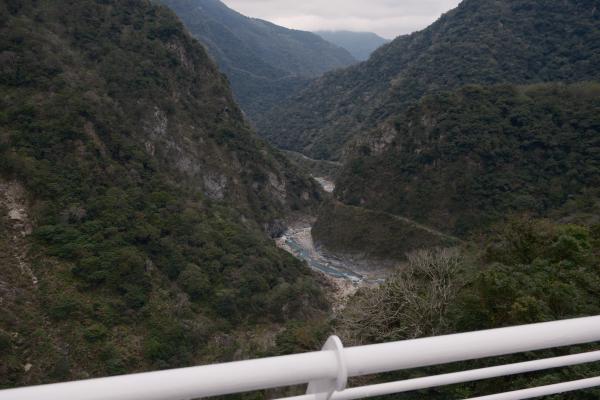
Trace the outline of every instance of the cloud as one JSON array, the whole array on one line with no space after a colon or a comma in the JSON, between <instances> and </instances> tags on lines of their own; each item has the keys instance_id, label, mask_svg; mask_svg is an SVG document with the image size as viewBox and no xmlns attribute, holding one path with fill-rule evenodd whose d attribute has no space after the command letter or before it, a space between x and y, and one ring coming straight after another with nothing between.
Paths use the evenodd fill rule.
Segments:
<instances>
[{"instance_id":1,"label":"cloud","mask_svg":"<svg viewBox=\"0 0 600 400\"><path fill-rule=\"evenodd\" d=\"M310 31L321 30L339 30L368 31L375 32L384 37L392 38L402 34L410 33L424 28L433 22L443 13L457 6L460 0L222 0L230 7L248 16L265 19L282 26Z\"/></svg>"}]
</instances>

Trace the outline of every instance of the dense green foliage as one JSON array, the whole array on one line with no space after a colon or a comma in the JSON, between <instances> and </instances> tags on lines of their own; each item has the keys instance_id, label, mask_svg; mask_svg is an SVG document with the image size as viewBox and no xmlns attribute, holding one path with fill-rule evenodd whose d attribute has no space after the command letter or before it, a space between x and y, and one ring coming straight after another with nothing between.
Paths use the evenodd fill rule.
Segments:
<instances>
[{"instance_id":1,"label":"dense green foliage","mask_svg":"<svg viewBox=\"0 0 600 400\"><path fill-rule=\"evenodd\" d=\"M0 182L14 180L25 186L35 229L23 252L31 245L28 261L39 278L39 291L28 288L19 296L29 301L0 310L0 345L14 350L0 353L1 366L0 387L180 365L218 357L233 357L220 346L210 345L216 334L230 337L236 350L234 328L252 330L254 326L305 318L326 307L326 302L308 267L274 246L265 231L270 222L290 210L310 207L320 195L315 184L294 170L286 159L254 136L234 103L226 81L198 42L190 37L170 10L149 1L92 0L74 1L31 0L0 2ZM0 269L6 278L24 258L7 254ZM3 229L0 245L11 249L14 233ZM27 374L21 367L30 361L35 365Z\"/></svg>"},{"instance_id":2,"label":"dense green foliage","mask_svg":"<svg viewBox=\"0 0 600 400\"><path fill-rule=\"evenodd\" d=\"M370 32L337 31L317 31L315 33L330 42L347 50L358 60L363 61L367 60L376 49L389 42L389 40L383 38L374 33Z\"/></svg>"},{"instance_id":3,"label":"dense green foliage","mask_svg":"<svg viewBox=\"0 0 600 400\"><path fill-rule=\"evenodd\" d=\"M395 117L426 93L458 88L466 84L531 83L558 81L568 82L600 79L600 11L596 0L571 0L550 2L542 0L464 0L456 9L449 12L428 28L420 32L398 38L374 53L369 61L344 70L330 73L312 83L309 87L264 115L257 122L261 134L280 147L304 153L313 158L335 159L340 157L345 144L355 136L369 131L390 116Z\"/></svg>"},{"instance_id":4,"label":"dense green foliage","mask_svg":"<svg viewBox=\"0 0 600 400\"><path fill-rule=\"evenodd\" d=\"M415 249L427 248L439 246L451 246L457 244L459 240L442 234L403 218L397 217L384 212L372 211L364 208L347 205L334 201L324 203L318 213L318 218L313 227L312 234L317 243L334 252L357 254L368 259L397 260L404 260L409 252Z\"/></svg>"},{"instance_id":5,"label":"dense green foliage","mask_svg":"<svg viewBox=\"0 0 600 400\"><path fill-rule=\"evenodd\" d=\"M308 78L317 77L328 71L348 66L356 62L349 52L326 41L312 33L284 28L263 20L246 17L229 8L219 0L159 0L177 13L192 34L206 45L209 52L230 80L234 93L242 108L251 119L265 111L305 85Z\"/></svg>"},{"instance_id":6,"label":"dense green foliage","mask_svg":"<svg viewBox=\"0 0 600 400\"><path fill-rule=\"evenodd\" d=\"M500 226L481 243L485 251L481 252L470 249L439 250L412 254L407 267L379 288L364 291L354 298L342 319L339 328L348 341L368 343L412 338L432 335L486 329L600 314L600 285L598 272L600 256L600 226L561 225L542 220L516 218ZM600 372L595 364L580 366L439 388L403 395L403 399L437 399L466 398L596 376ZM585 351L586 347L545 351L411 371L387 379L415 377L503 364ZM556 399L597 399L599 394L597 390L558 395Z\"/></svg>"},{"instance_id":7,"label":"dense green foliage","mask_svg":"<svg viewBox=\"0 0 600 400\"><path fill-rule=\"evenodd\" d=\"M578 208L583 212L587 202L593 204L598 201L597 189L600 185L600 85L592 83L570 85L537 85L524 87L502 86L485 87L469 86L457 91L429 96L397 118L393 125L377 131L356 148L357 155L339 176L336 195L344 202L404 216L445 231L463 235L485 227L509 214L523 212L547 216L571 202L579 202Z\"/></svg>"}]
</instances>

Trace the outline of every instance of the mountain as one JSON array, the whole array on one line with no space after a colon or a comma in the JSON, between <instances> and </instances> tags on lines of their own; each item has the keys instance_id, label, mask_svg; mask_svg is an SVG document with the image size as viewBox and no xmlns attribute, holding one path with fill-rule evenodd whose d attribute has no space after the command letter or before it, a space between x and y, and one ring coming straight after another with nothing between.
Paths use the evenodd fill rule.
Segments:
<instances>
[{"instance_id":1,"label":"mountain","mask_svg":"<svg viewBox=\"0 0 600 400\"><path fill-rule=\"evenodd\" d=\"M370 32L335 31L317 31L315 33L324 39L332 43L349 51L356 60L363 61L367 60L376 49L391 41L381 37L374 33Z\"/></svg>"},{"instance_id":2,"label":"mountain","mask_svg":"<svg viewBox=\"0 0 600 400\"><path fill-rule=\"evenodd\" d=\"M242 108L251 118L269 108L306 83L307 78L317 77L328 71L352 65L357 62L349 52L326 41L312 33L284 28L263 20L247 17L229 8L219 0L159 0L175 11L193 35L207 46L209 52L230 80L234 93Z\"/></svg>"},{"instance_id":3,"label":"mountain","mask_svg":"<svg viewBox=\"0 0 600 400\"><path fill-rule=\"evenodd\" d=\"M464 0L457 8L447 13L425 30L399 38L377 50L368 61L346 69L330 73L315 81L307 88L258 118L256 122L261 134L279 147L304 153L312 158L337 159L341 157L345 144L358 135L369 131L388 118L400 113L427 93L456 89L466 84L532 83L556 81L569 82L600 79L600 9L596 0L568 0L550 3L540 0L517 0L508 2L496 0Z\"/></svg>"},{"instance_id":4,"label":"mountain","mask_svg":"<svg viewBox=\"0 0 600 400\"><path fill-rule=\"evenodd\" d=\"M275 247L268 234L278 231L278 220L291 211L315 207L321 194L314 182L296 171L283 156L255 136L234 101L226 80L200 44L187 33L172 11L148 1L78 0L27 0L0 2L0 289L0 388L196 364L245 357L247 351L270 352L278 332L286 332L286 323L311 318L327 309L327 300L307 266Z\"/></svg>"},{"instance_id":5,"label":"mountain","mask_svg":"<svg viewBox=\"0 0 600 400\"><path fill-rule=\"evenodd\" d=\"M357 145L356 156L349 161L338 177L336 195L344 203L404 216L447 233L463 236L488 229L508 216L524 214L559 219L566 215L585 223L599 222L600 198L600 83L580 83L571 85L545 84L526 86L468 86L458 90L428 96Z\"/></svg>"}]
</instances>

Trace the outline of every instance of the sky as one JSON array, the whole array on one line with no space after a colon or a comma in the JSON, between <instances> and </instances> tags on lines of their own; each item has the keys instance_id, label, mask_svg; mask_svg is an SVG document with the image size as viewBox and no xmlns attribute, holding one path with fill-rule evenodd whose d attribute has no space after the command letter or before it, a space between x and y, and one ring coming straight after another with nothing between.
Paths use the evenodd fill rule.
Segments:
<instances>
[{"instance_id":1,"label":"sky","mask_svg":"<svg viewBox=\"0 0 600 400\"><path fill-rule=\"evenodd\" d=\"M223 0L229 7L247 16L264 19L285 27L310 31L325 30L342 30L374 32L385 38L392 39L399 35L413 32L425 28L437 19L443 13L457 6L461 0Z\"/></svg>"}]
</instances>

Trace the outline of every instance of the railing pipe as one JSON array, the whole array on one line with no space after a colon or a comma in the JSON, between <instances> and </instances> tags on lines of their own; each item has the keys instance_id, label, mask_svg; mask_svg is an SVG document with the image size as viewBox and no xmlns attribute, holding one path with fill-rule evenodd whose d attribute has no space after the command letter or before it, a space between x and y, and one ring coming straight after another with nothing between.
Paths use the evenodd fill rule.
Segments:
<instances>
[{"instance_id":1,"label":"railing pipe","mask_svg":"<svg viewBox=\"0 0 600 400\"><path fill-rule=\"evenodd\" d=\"M600 377L594 377L596 378L591 378L545 386L508 392L497 394L473 398L468 400L521 400L553 395L574 391L593 388L600 386Z\"/></svg>"},{"instance_id":2,"label":"railing pipe","mask_svg":"<svg viewBox=\"0 0 600 400\"><path fill-rule=\"evenodd\" d=\"M445 374L386 383L363 386L334 392L329 400L351 400L395 394L424 389L468 382L525 373L600 361L600 351L591 352L571 355L524 362ZM314 394L291 397L278 400L319 400Z\"/></svg>"},{"instance_id":3,"label":"railing pipe","mask_svg":"<svg viewBox=\"0 0 600 400\"><path fill-rule=\"evenodd\" d=\"M0 391L0 400L155 400L184 400L287 386L306 383L312 380L327 378L336 379L338 367L337 354L333 351L322 351L286 356L170 370L80 381L29 387Z\"/></svg>"},{"instance_id":4,"label":"railing pipe","mask_svg":"<svg viewBox=\"0 0 600 400\"><path fill-rule=\"evenodd\" d=\"M427 338L355 347L345 348L345 356L348 367L348 375L352 377L449 363L517 353L600 341L600 316L591 317L488 330Z\"/></svg>"},{"instance_id":5,"label":"railing pipe","mask_svg":"<svg viewBox=\"0 0 600 400\"><path fill-rule=\"evenodd\" d=\"M449 363L517 353L600 341L600 316L576 319L429 338L382 344L345 348L342 355L332 350L286 356L124 376L0 391L0 400L29 400L50 399L73 400L178 400L229 394L294 385L326 379L338 380L340 368L346 368L348 377Z\"/></svg>"}]
</instances>

